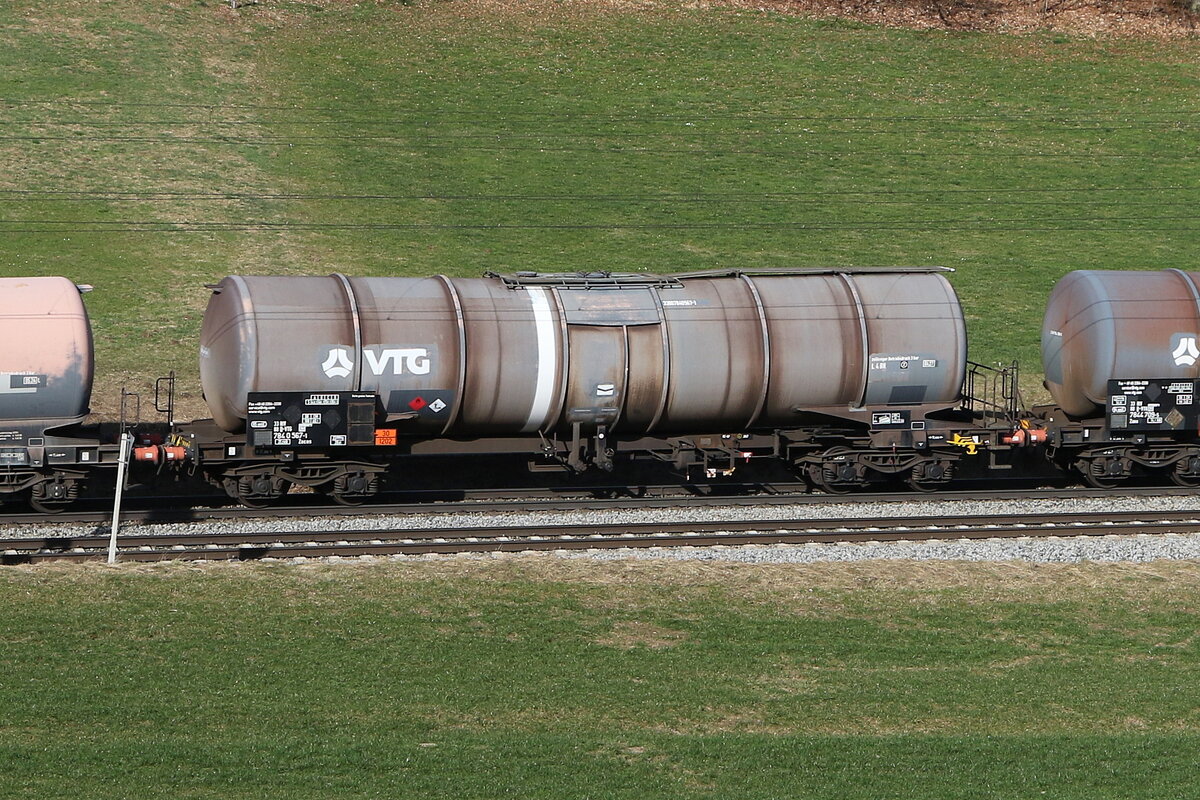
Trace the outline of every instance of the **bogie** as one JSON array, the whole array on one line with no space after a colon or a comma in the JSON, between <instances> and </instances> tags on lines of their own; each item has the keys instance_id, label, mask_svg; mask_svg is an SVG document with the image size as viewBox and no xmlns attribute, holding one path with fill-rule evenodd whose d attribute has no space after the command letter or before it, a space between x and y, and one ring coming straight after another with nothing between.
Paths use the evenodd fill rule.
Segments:
<instances>
[{"instance_id":1,"label":"bogie","mask_svg":"<svg viewBox=\"0 0 1200 800\"><path fill-rule=\"evenodd\" d=\"M53 476L33 484L27 491L27 498L30 506L41 513L55 514L63 512L78 498L81 487L81 482L72 478L64 478L60 476Z\"/></svg>"},{"instance_id":2,"label":"bogie","mask_svg":"<svg viewBox=\"0 0 1200 800\"><path fill-rule=\"evenodd\" d=\"M230 476L223 479L222 484L229 496L250 508L264 508L276 503L287 491L291 485L277 474L269 473L253 473Z\"/></svg>"}]
</instances>

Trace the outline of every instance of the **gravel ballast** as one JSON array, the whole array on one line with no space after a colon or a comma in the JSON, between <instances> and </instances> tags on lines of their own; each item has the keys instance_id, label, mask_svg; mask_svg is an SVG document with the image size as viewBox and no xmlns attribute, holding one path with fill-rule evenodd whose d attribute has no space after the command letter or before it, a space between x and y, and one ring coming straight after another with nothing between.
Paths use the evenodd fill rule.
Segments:
<instances>
[{"instance_id":1,"label":"gravel ballast","mask_svg":"<svg viewBox=\"0 0 1200 800\"><path fill-rule=\"evenodd\" d=\"M465 513L435 513L394 516L364 515L333 518L216 520L181 523L130 523L122 525L122 533L149 535L288 532L292 531L415 530L440 527L513 526L556 524L603 524L760 519L793 519L800 525L807 520L1024 514L1032 524L1056 514L1143 511L1195 511L1200 519L1200 498L1192 496L1042 499L953 501L918 498L910 502L804 504L784 506L719 506L543 512ZM608 559L680 559L758 563L796 563L901 560L1019 561L1055 563L1098 562L1142 562L1160 559L1200 559L1200 535L1157 534L1071 537L938 540L826 544L645 548L553 552L547 557ZM45 523L9 527L1 539L40 538L107 534L107 526ZM408 556L404 558L493 558L484 555Z\"/></svg>"},{"instance_id":2,"label":"gravel ballast","mask_svg":"<svg viewBox=\"0 0 1200 800\"><path fill-rule=\"evenodd\" d=\"M554 554L564 558L589 557L599 559L665 559L736 562L762 564L779 563L855 562L872 560L1018 561L1038 563L1125 562L1145 562L1163 559L1182 560L1200 559L1200 535L1167 535L1093 536L967 540L937 540L830 544L725 546L645 549L632 548L589 552L559 551Z\"/></svg>"}]
</instances>

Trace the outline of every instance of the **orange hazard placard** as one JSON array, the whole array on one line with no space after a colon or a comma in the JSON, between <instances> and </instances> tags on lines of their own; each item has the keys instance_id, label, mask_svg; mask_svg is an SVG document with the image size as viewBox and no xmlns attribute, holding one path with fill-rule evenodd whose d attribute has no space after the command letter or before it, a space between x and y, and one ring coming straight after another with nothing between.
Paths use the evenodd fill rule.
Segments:
<instances>
[{"instance_id":1,"label":"orange hazard placard","mask_svg":"<svg viewBox=\"0 0 1200 800\"><path fill-rule=\"evenodd\" d=\"M375 445L397 445L397 429L376 429L375 434Z\"/></svg>"}]
</instances>

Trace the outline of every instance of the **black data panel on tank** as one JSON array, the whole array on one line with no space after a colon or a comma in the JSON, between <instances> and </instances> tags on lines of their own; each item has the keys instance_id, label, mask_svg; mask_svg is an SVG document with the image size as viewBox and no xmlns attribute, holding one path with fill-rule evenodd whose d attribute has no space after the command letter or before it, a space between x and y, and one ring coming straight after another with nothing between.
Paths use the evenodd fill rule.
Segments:
<instances>
[{"instance_id":1,"label":"black data panel on tank","mask_svg":"<svg viewBox=\"0 0 1200 800\"><path fill-rule=\"evenodd\" d=\"M268 392L264 393L249 393L247 407L247 442L259 451L304 448L332 448L348 446L367 446L375 444L375 425L376 395L372 393L352 392Z\"/></svg>"},{"instance_id":2,"label":"black data panel on tank","mask_svg":"<svg viewBox=\"0 0 1200 800\"><path fill-rule=\"evenodd\" d=\"M1107 424L1111 431L1197 431L1200 414L1196 399L1197 382L1189 380L1161 379L1157 380L1108 380Z\"/></svg>"}]
</instances>

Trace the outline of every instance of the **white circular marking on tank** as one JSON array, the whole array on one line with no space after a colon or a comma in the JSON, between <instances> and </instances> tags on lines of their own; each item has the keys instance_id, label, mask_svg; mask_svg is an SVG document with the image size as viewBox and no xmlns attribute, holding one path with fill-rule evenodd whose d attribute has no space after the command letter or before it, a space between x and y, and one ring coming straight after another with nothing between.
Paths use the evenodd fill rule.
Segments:
<instances>
[{"instance_id":1,"label":"white circular marking on tank","mask_svg":"<svg viewBox=\"0 0 1200 800\"><path fill-rule=\"evenodd\" d=\"M870 387L870 360L871 344L869 340L869 329L862 299L854 279L851 274L844 272L836 273L846 288L855 309L859 331L861 347L860 386L854 406L860 408L865 406L867 393Z\"/></svg>"},{"instance_id":2,"label":"white circular marking on tank","mask_svg":"<svg viewBox=\"0 0 1200 800\"><path fill-rule=\"evenodd\" d=\"M1197 340L1195 334L1181 334L1177 345L1171 353L1175 366L1179 367L1186 366L1195 366L1200 356L1200 351L1197 347ZM1175 274L1184 283L1197 307L1198 314L1200 314L1200 295L1190 275L1179 269L1169 269L1165 271Z\"/></svg>"},{"instance_id":3,"label":"white circular marking on tank","mask_svg":"<svg viewBox=\"0 0 1200 800\"><path fill-rule=\"evenodd\" d=\"M770 337L766 311L759 291L752 278L745 273L741 273L739 277L749 289L753 301L759 324L760 330L762 353L762 366L761 391L754 411L744 427L748 429L752 427L762 414L766 404L770 387L771 365Z\"/></svg>"},{"instance_id":4,"label":"white circular marking on tank","mask_svg":"<svg viewBox=\"0 0 1200 800\"><path fill-rule=\"evenodd\" d=\"M362 384L359 362L363 350L362 345L362 331L357 298L349 278L342 273L333 273L329 277L335 279L340 285L346 298L349 312L351 317L350 322L354 336L352 371L353 377L348 390L355 391L361 390ZM324 367L336 358L332 350ZM344 354L341 360L343 369L345 359ZM335 373L326 372L330 377L334 377ZM346 377L351 373L346 373L339 376Z\"/></svg>"},{"instance_id":5,"label":"white circular marking on tank","mask_svg":"<svg viewBox=\"0 0 1200 800\"><path fill-rule=\"evenodd\" d=\"M522 432L536 432L546 421L553 398L558 363L557 342L555 331L555 321L551 308L548 289L539 287L525 287L531 301L536 329L537 347L537 373L534 395L528 420Z\"/></svg>"},{"instance_id":6,"label":"white circular marking on tank","mask_svg":"<svg viewBox=\"0 0 1200 800\"><path fill-rule=\"evenodd\" d=\"M455 392L450 410L446 417L446 421L441 432L443 436L447 435L457 422L463 399L467 374L467 331L461 297L457 288L450 277L444 275L440 275L436 278L441 281L446 290L454 309L457 333L458 353L458 369L456 377Z\"/></svg>"}]
</instances>

